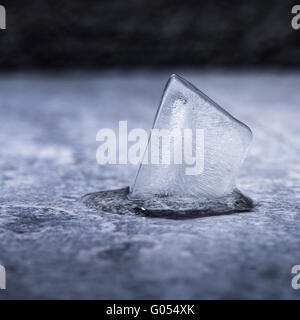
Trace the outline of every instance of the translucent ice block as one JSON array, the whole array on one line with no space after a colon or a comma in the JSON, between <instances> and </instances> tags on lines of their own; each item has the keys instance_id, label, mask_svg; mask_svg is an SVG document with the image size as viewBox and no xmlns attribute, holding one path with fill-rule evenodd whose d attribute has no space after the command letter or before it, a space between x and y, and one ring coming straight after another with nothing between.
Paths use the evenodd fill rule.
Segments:
<instances>
[{"instance_id":1,"label":"translucent ice block","mask_svg":"<svg viewBox=\"0 0 300 320\"><path fill-rule=\"evenodd\" d=\"M151 135L144 157L148 158L148 164L141 164L130 194L131 199L147 199L159 197L165 197L189 201L193 199L201 200L222 197L232 193L235 187L235 179L246 154L252 139L251 129L235 118L186 80L176 75L172 75L167 84L154 121L153 129L167 129L171 132L182 132L182 144L174 148L174 137L170 137L173 144L170 148L170 164L163 164L164 153L162 139L158 140ZM184 156L185 152L184 148L187 143L191 146L192 156L198 157L193 165L185 162ZM151 163L151 153L158 148L160 152L158 165ZM173 160L182 154L182 163L178 164ZM185 129L189 129L192 134L185 137L183 133ZM196 142L196 131L202 133L198 142ZM197 160L199 169L195 170Z\"/></svg>"},{"instance_id":2,"label":"translucent ice block","mask_svg":"<svg viewBox=\"0 0 300 320\"><path fill-rule=\"evenodd\" d=\"M172 75L167 84L155 118L153 128L142 163L139 169L133 186L117 190L103 191L86 195L82 200L88 207L121 214L135 214L174 218L182 218L199 217L245 211L249 211L253 206L252 200L241 193L235 186L235 178L244 159L252 138L251 130L244 124L232 116L190 83L177 75ZM157 136L157 131L164 132L162 139ZM193 157L185 157L185 152ZM187 129L188 135L183 134ZM189 161L194 158L195 162ZM169 143L169 148L165 148Z\"/></svg>"}]
</instances>

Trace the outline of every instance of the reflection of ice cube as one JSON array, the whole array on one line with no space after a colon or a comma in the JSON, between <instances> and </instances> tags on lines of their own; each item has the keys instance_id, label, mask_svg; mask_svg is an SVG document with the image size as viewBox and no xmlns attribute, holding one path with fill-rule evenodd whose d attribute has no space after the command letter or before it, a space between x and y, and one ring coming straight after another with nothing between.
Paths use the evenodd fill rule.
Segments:
<instances>
[{"instance_id":1,"label":"reflection of ice cube","mask_svg":"<svg viewBox=\"0 0 300 320\"><path fill-rule=\"evenodd\" d=\"M150 162L146 164L141 164L134 184L131 190L131 198L149 198L157 196L166 196L184 199L195 198L199 199L223 196L232 192L235 185L235 178L244 159L252 138L252 132L247 126L233 117L190 83L176 75L172 75L167 84L154 122L153 129L159 129L178 130L191 129L193 134L190 141L183 140L180 152L182 153L182 164L175 164L174 159L179 151L171 144L171 164L154 164ZM196 129L202 129L204 133L203 158L196 160L204 164L203 172L195 175L186 175L186 169L194 166L185 163L184 152L184 143L191 142L193 155L196 156L196 148L195 135ZM151 143L162 151L162 142L153 141L153 135L151 135L145 155L150 161L152 152ZM164 156L160 153L160 160Z\"/></svg>"}]
</instances>

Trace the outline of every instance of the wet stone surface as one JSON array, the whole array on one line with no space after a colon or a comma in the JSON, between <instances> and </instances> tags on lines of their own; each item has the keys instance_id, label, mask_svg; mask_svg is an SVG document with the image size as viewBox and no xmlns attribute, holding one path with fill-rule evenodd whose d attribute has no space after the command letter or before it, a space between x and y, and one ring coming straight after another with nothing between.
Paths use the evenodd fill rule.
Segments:
<instances>
[{"instance_id":1,"label":"wet stone surface","mask_svg":"<svg viewBox=\"0 0 300 320\"><path fill-rule=\"evenodd\" d=\"M299 148L299 127L300 75L276 72L260 73L182 72L173 70L163 73L154 72L44 75L30 74L0 75L0 143L0 182L1 186L0 207L0 263L7 268L7 290L0 291L0 299L17 298L80 298L121 299L170 298L286 298L299 299L300 293L291 288L291 267L300 263L300 220L299 187L300 183ZM128 120L128 127L150 129L163 87L170 73L175 71L185 76L233 115L251 127L254 135L252 146L237 181L238 188L256 202L252 211L226 215L195 217L191 219L170 219L134 214L117 215L84 205L80 199L84 194L126 187L132 183L137 168L131 165L97 166L95 155L99 144L95 138L98 130L104 128L118 128L118 120Z\"/></svg>"}]
</instances>

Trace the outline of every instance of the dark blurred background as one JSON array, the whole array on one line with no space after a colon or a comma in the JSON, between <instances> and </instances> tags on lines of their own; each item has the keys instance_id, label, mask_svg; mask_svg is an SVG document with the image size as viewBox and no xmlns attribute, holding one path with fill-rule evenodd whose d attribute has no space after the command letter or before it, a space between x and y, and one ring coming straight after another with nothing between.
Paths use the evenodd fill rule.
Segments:
<instances>
[{"instance_id":1,"label":"dark blurred background","mask_svg":"<svg viewBox=\"0 0 300 320\"><path fill-rule=\"evenodd\" d=\"M25 0L21 1L11 0L0 0L0 4L5 5L7 12L7 30L0 30L0 70L22 68L90 68L160 66L214 66L245 67L249 66L288 67L300 66L300 30L296 31L291 28L291 9L298 1L281 0L267 1L257 0L245 1L155 0L99 0L95 1L71 0Z\"/></svg>"}]
</instances>

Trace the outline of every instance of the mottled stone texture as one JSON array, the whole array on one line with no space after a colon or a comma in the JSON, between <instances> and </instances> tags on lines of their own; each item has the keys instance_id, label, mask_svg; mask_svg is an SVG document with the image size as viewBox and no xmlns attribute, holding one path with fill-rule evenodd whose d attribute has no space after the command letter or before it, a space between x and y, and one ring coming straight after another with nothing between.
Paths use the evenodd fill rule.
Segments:
<instances>
[{"instance_id":1,"label":"mottled stone texture","mask_svg":"<svg viewBox=\"0 0 300 320\"><path fill-rule=\"evenodd\" d=\"M0 191L0 263L7 269L7 291L0 291L0 299L17 298L107 298L259 298L300 298L300 292L291 288L291 267L300 263L299 146L299 129L300 74L276 73L210 73L171 70L167 72L106 73L82 74L76 73L53 75L23 74L1 75L0 80ZM97 166L95 156L99 144L95 140L97 131L105 127L118 128L118 120L129 120L129 128L139 127L147 129L151 127L162 89L169 75L174 72L178 73L191 81L232 114L251 127L254 134L254 141L238 180L238 187L255 200L257 204L253 212L183 220L140 217L97 212L80 204L77 200L86 193L126 186L133 181L136 168L129 166Z\"/></svg>"},{"instance_id":2,"label":"mottled stone texture","mask_svg":"<svg viewBox=\"0 0 300 320\"><path fill-rule=\"evenodd\" d=\"M291 7L300 2L296 0L274 0L270 1L252 0L211 1L187 0L129 0L96 0L92 1L78 0L25 0L21 1L11 0L0 0L7 9L7 30L0 32L0 60L1 68L40 67L44 68L130 66L168 66L172 65L231 66L300 66L300 31L293 30L291 26Z\"/></svg>"}]
</instances>

